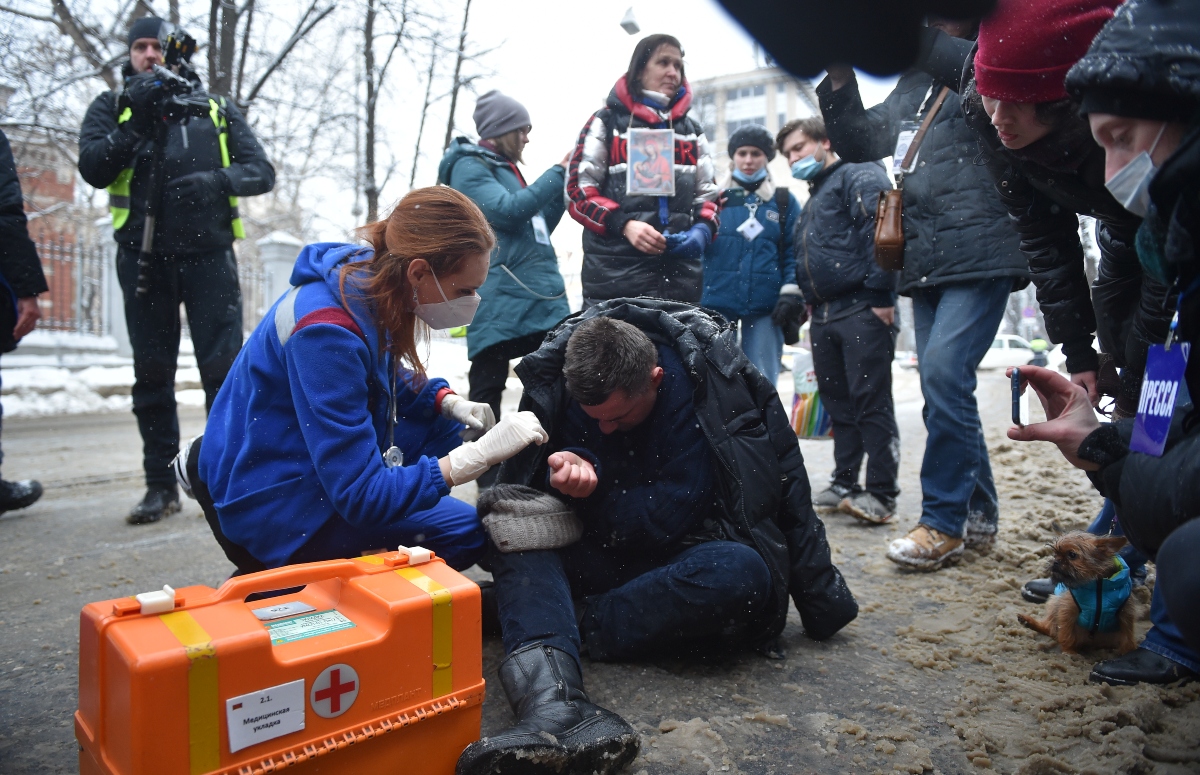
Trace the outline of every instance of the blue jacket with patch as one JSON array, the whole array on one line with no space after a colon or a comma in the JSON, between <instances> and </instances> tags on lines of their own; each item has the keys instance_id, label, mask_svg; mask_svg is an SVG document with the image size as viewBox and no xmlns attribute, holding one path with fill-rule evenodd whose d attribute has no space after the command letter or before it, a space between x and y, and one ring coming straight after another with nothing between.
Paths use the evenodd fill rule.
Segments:
<instances>
[{"instance_id":1,"label":"blue jacket with patch","mask_svg":"<svg viewBox=\"0 0 1200 775\"><path fill-rule=\"evenodd\" d=\"M765 181L755 193L747 193L744 205L722 208L718 232L704 255L704 284L701 305L717 311L730 320L767 315L773 311L783 284L795 283L796 263L793 248L792 235L801 206L789 191L786 224L779 224L780 213L774 198L775 188ZM750 218L751 206L755 207L755 218L764 228L754 240L748 240L736 229Z\"/></svg>"},{"instance_id":2,"label":"blue jacket with patch","mask_svg":"<svg viewBox=\"0 0 1200 775\"><path fill-rule=\"evenodd\" d=\"M293 325L283 345L275 320L282 298L271 308L244 345L215 400L208 421L197 470L212 495L223 533L269 567L282 566L320 528L337 516L358 527L384 526L431 507L450 492L436 461L461 443L458 433L464 426L441 417L435 410L436 393L449 385L442 379L417 380L409 370L398 370L395 444L404 452L404 466L387 468L381 457L387 446L388 371L393 359L381 352L381 336L364 301L347 282L346 312L338 286L338 270L345 262L369 259L372 251L359 245L323 243L305 246L298 257L289 282L296 288Z\"/></svg>"},{"instance_id":3,"label":"blue jacket with patch","mask_svg":"<svg viewBox=\"0 0 1200 775\"><path fill-rule=\"evenodd\" d=\"M1109 577L1101 580L1099 623L1097 623L1097 603L1096 584L1092 583L1069 589L1065 584L1059 583L1054 590L1056 595L1070 591L1080 610L1077 620L1079 626L1090 631L1095 627L1099 632L1111 632L1118 629L1117 613L1131 594L1132 582L1128 566L1119 555L1113 558L1117 570Z\"/></svg>"}]
</instances>

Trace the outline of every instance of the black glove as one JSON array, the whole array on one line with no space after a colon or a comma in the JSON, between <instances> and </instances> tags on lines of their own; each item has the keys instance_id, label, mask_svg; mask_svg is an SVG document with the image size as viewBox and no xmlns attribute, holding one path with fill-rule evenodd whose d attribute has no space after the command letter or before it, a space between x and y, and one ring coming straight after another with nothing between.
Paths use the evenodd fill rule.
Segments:
<instances>
[{"instance_id":1,"label":"black glove","mask_svg":"<svg viewBox=\"0 0 1200 775\"><path fill-rule=\"evenodd\" d=\"M776 306L771 314L771 319L774 324L782 329L785 344L792 345L799 341L799 330L807 316L807 310L803 298L797 293L784 293L779 296Z\"/></svg>"},{"instance_id":2,"label":"black glove","mask_svg":"<svg viewBox=\"0 0 1200 775\"><path fill-rule=\"evenodd\" d=\"M172 206L188 207L196 209L203 209L213 206L224 196L228 196L230 188L230 178L221 171L208 171L191 173L172 180L167 184L166 193L168 201Z\"/></svg>"},{"instance_id":3,"label":"black glove","mask_svg":"<svg viewBox=\"0 0 1200 775\"><path fill-rule=\"evenodd\" d=\"M126 123L135 132L142 135L148 135L160 118L160 104L164 95L161 82L157 75L151 72L137 74L126 79L125 88L119 103L120 112L127 106L131 111L131 117Z\"/></svg>"}]
</instances>

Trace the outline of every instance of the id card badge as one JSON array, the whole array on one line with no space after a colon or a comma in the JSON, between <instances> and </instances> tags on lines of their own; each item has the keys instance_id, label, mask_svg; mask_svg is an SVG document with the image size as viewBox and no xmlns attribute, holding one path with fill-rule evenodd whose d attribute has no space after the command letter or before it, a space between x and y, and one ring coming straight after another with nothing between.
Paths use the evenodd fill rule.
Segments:
<instances>
[{"instance_id":1,"label":"id card badge","mask_svg":"<svg viewBox=\"0 0 1200 775\"><path fill-rule=\"evenodd\" d=\"M539 244L548 246L551 245L550 234L544 217L540 213L533 216L531 220L535 236L536 242Z\"/></svg>"},{"instance_id":2,"label":"id card badge","mask_svg":"<svg viewBox=\"0 0 1200 775\"><path fill-rule=\"evenodd\" d=\"M1161 458L1170 428L1179 388L1184 375L1190 350L1190 343L1178 342L1169 349L1159 344L1152 345L1149 349L1145 374L1130 443L1130 450Z\"/></svg>"},{"instance_id":3,"label":"id card badge","mask_svg":"<svg viewBox=\"0 0 1200 775\"><path fill-rule=\"evenodd\" d=\"M892 159L892 176L897 176L908 171L902 168L904 158L910 148L919 128L917 122L902 122L901 129L898 135L897 142ZM912 164L916 164L916 156L913 157Z\"/></svg>"},{"instance_id":4,"label":"id card badge","mask_svg":"<svg viewBox=\"0 0 1200 775\"><path fill-rule=\"evenodd\" d=\"M736 231L740 233L748 241L752 241L764 231L763 225L759 222L755 216L751 215L748 219L736 228Z\"/></svg>"}]
</instances>

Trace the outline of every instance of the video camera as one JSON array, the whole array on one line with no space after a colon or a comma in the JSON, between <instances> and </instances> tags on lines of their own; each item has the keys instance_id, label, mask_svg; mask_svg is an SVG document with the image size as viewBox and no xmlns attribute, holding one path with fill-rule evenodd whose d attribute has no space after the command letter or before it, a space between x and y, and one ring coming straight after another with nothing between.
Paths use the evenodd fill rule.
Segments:
<instances>
[{"instance_id":1,"label":"video camera","mask_svg":"<svg viewBox=\"0 0 1200 775\"><path fill-rule=\"evenodd\" d=\"M165 39L161 43L165 65L155 65L153 71L159 78L162 85L163 96L160 113L164 120L173 123L181 123L193 117L206 117L210 111L209 99L203 93L195 95L196 88L192 81L183 75L176 74L174 67L190 74L190 60L197 47L196 40L182 30L164 25Z\"/></svg>"}]
</instances>

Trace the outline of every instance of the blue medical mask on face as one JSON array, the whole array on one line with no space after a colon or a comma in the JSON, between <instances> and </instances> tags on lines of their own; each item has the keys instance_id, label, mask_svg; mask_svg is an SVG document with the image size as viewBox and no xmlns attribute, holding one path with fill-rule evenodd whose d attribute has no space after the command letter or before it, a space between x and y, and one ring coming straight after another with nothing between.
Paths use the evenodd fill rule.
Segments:
<instances>
[{"instance_id":1,"label":"blue medical mask on face","mask_svg":"<svg viewBox=\"0 0 1200 775\"><path fill-rule=\"evenodd\" d=\"M1148 187L1159 170L1152 160L1152 155L1156 149L1166 128L1165 122L1150 150L1141 152L1117 172L1112 178L1105 182L1105 186L1119 203L1126 209L1135 215L1145 218L1150 204Z\"/></svg>"},{"instance_id":2,"label":"blue medical mask on face","mask_svg":"<svg viewBox=\"0 0 1200 775\"><path fill-rule=\"evenodd\" d=\"M809 155L798 160L790 165L792 178L808 181L813 179L823 167L823 163L817 160L815 155Z\"/></svg>"},{"instance_id":3,"label":"blue medical mask on face","mask_svg":"<svg viewBox=\"0 0 1200 775\"><path fill-rule=\"evenodd\" d=\"M732 176L735 181L744 184L752 184L760 182L766 178L767 174L766 165L750 175L748 175L736 168L732 171Z\"/></svg>"}]
</instances>

